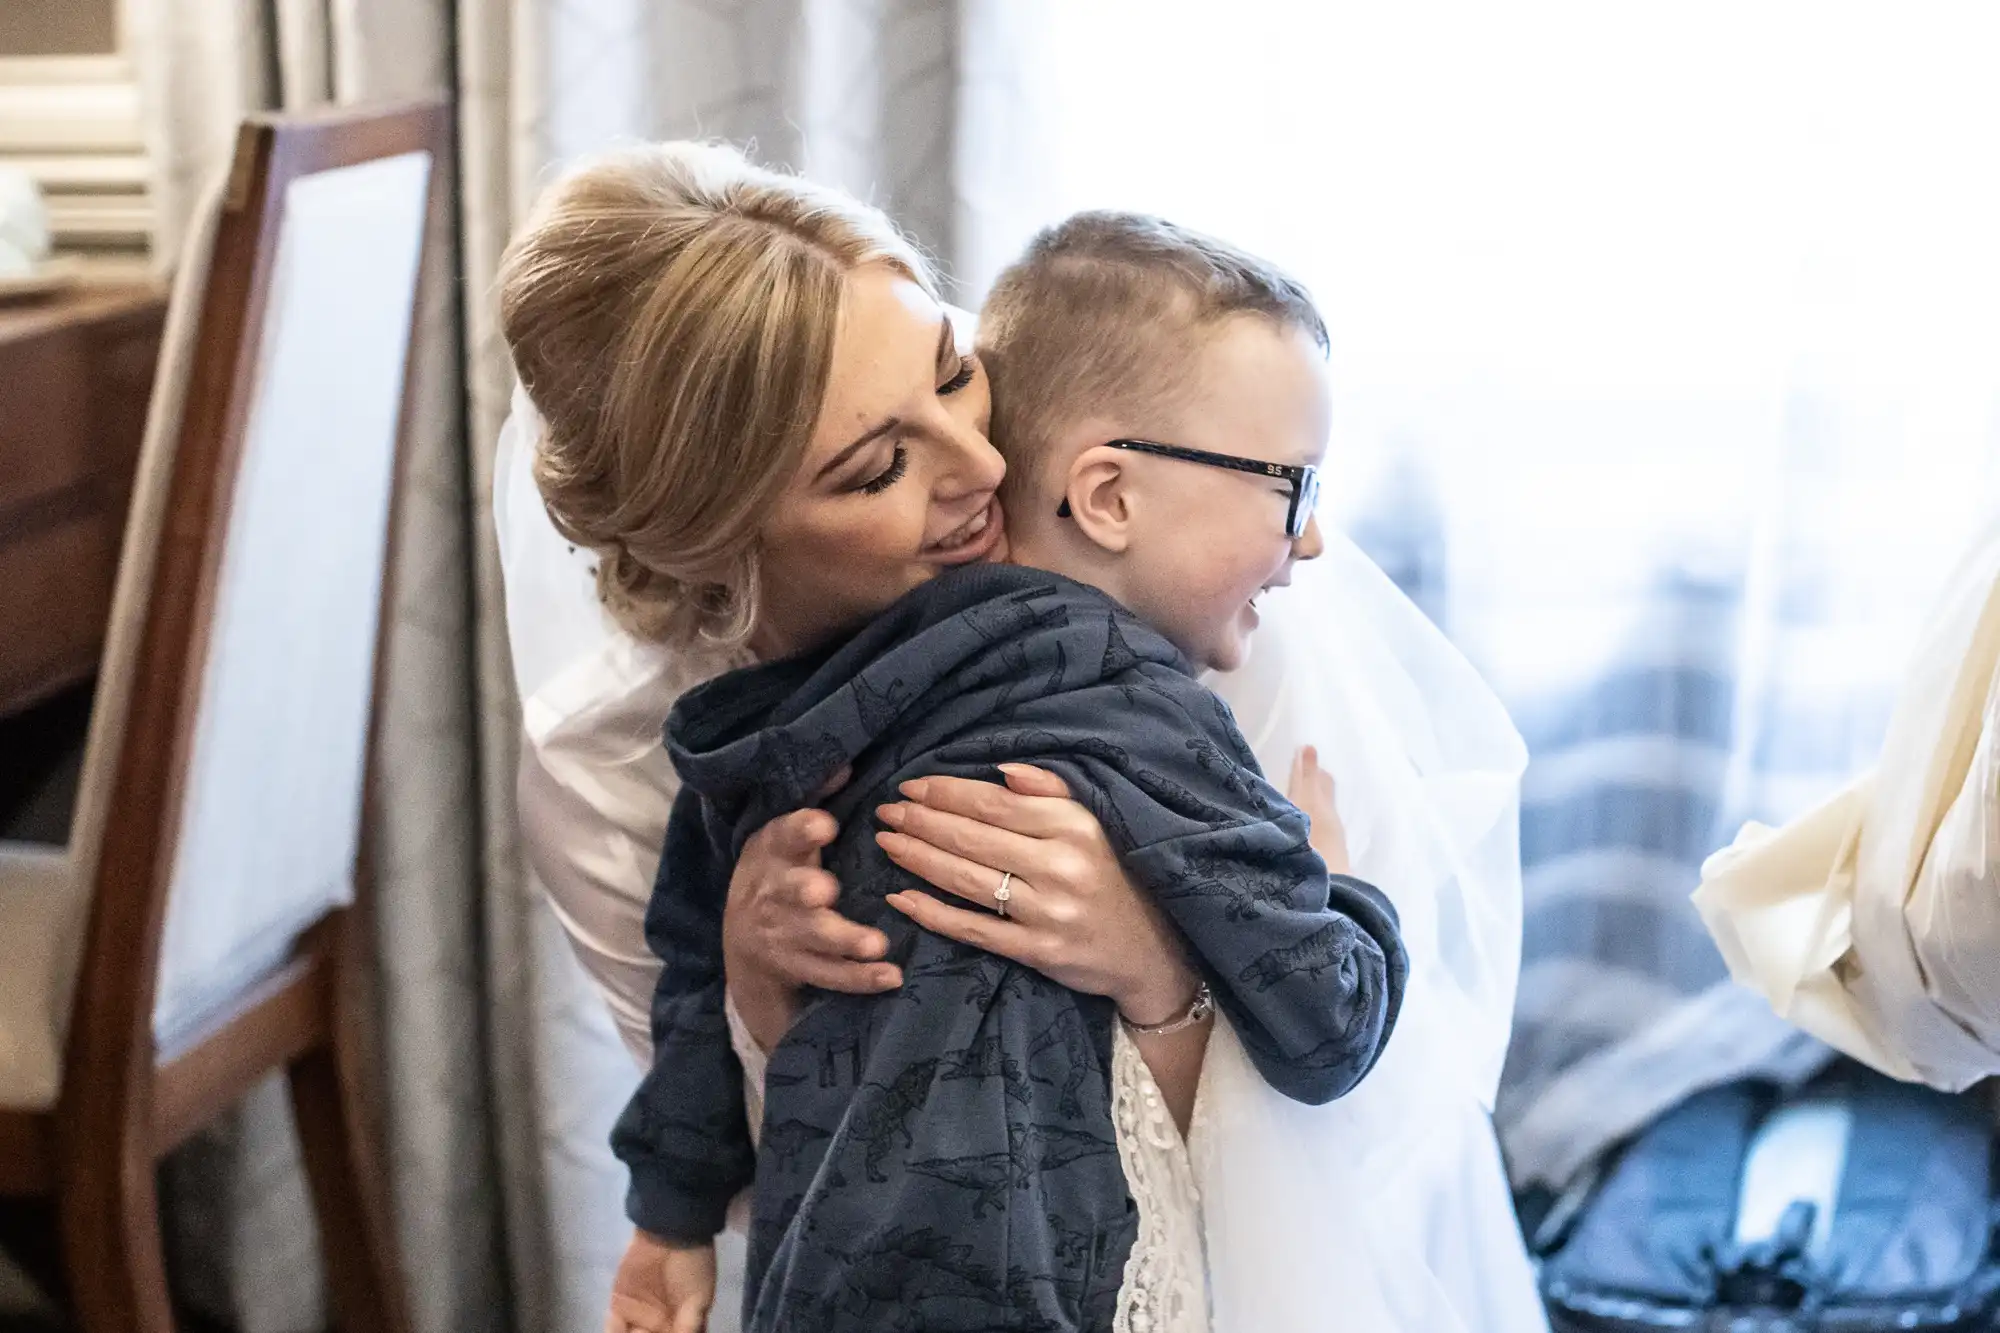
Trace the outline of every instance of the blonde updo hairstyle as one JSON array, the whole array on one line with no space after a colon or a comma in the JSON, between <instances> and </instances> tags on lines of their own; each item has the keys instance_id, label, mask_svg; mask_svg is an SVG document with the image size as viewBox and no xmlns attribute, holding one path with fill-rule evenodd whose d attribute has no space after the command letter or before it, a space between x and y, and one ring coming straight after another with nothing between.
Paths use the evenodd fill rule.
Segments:
<instances>
[{"instance_id":1,"label":"blonde updo hairstyle","mask_svg":"<svg viewBox=\"0 0 2000 1333\"><path fill-rule=\"evenodd\" d=\"M501 326L517 372L547 426L534 464L537 483L556 526L567 538L596 552L599 595L619 624L642 639L682 646L701 640L738 645L756 624L760 526L802 463L826 392L847 274L864 264L885 263L935 296L935 282L922 256L882 213L837 191L752 165L733 148L674 141L627 148L596 157L548 188L503 256L498 277Z\"/></svg>"}]
</instances>

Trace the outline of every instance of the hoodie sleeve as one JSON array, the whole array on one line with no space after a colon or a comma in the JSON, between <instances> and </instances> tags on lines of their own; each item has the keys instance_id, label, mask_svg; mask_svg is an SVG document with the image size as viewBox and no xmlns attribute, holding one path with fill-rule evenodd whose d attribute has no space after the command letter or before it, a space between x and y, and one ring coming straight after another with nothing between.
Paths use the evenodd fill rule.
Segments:
<instances>
[{"instance_id":1,"label":"hoodie sleeve","mask_svg":"<svg viewBox=\"0 0 2000 1333\"><path fill-rule=\"evenodd\" d=\"M726 1011L722 948L722 919L732 859L713 839L698 796L685 789L676 801L645 923L648 944L664 963L650 1008L654 1050L651 1066L613 1129L612 1147L631 1174L626 1213L637 1227L664 1240L689 1245L709 1242L722 1229L728 1204L754 1178L755 1158L746 1117L743 1068L732 1048Z\"/></svg>"},{"instance_id":2,"label":"hoodie sleeve","mask_svg":"<svg viewBox=\"0 0 2000 1333\"><path fill-rule=\"evenodd\" d=\"M1330 874L1308 841L1309 819L1264 780L1226 705L1192 677L1149 663L1102 685L1036 700L1013 712L1006 726L979 740L990 762L1028 761L1057 772L1099 819L1135 881L1153 893L1190 943L1199 967L1265 1081L1294 1100L1316 1105L1344 1095L1372 1068L1393 1027L1408 970L1395 912L1380 891L1350 876Z\"/></svg>"}]
</instances>

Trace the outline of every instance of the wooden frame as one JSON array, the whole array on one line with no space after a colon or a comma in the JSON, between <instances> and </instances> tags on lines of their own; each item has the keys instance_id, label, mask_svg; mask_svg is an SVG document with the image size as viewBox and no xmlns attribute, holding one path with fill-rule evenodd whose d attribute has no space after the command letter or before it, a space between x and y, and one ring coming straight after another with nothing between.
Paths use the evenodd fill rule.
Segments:
<instances>
[{"instance_id":1,"label":"wooden frame","mask_svg":"<svg viewBox=\"0 0 2000 1333\"><path fill-rule=\"evenodd\" d=\"M378 1150L369 831L364 798L354 906L329 913L302 936L289 964L240 999L202 1035L164 1058L155 1048L152 1025L161 942L182 799L234 482L240 464L287 188L299 176L420 150L432 155L427 220L438 216L450 126L445 105L433 102L390 110L252 119L241 130L220 217L136 666L129 713L118 756L67 1046L60 1102L51 1114L0 1111L0 1194L53 1194L69 1298L86 1333L172 1330L154 1184L157 1159L234 1104L268 1072L285 1069L319 1218L331 1294L340 1326L354 1333L403 1333L409 1326ZM407 457L415 330L404 374L363 790L374 789L399 502Z\"/></svg>"}]
</instances>

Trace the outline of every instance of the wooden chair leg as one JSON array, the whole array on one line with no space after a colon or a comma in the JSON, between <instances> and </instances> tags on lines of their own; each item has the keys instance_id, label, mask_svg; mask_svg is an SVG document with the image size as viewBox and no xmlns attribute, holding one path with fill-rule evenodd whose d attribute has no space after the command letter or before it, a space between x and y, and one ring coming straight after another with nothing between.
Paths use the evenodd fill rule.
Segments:
<instances>
[{"instance_id":1,"label":"wooden chair leg","mask_svg":"<svg viewBox=\"0 0 2000 1333\"><path fill-rule=\"evenodd\" d=\"M0 1252L60 1306L68 1307L67 1276L64 1266L61 1226L54 1196L30 1198L0 1198Z\"/></svg>"},{"instance_id":2,"label":"wooden chair leg","mask_svg":"<svg viewBox=\"0 0 2000 1333\"><path fill-rule=\"evenodd\" d=\"M162 1248L154 1163L149 1152L131 1148L95 1160L86 1167L66 1174L57 1203L69 1298L79 1333L174 1333L175 1328Z\"/></svg>"},{"instance_id":3,"label":"wooden chair leg","mask_svg":"<svg viewBox=\"0 0 2000 1333\"><path fill-rule=\"evenodd\" d=\"M317 942L328 965L330 1006L329 1041L291 1063L289 1076L292 1104L317 1211L333 1309L343 1333L410 1333L411 1326L391 1211L384 1187L387 1178L368 1095L375 1082L369 1015L370 966L362 957L359 921L351 910L324 922Z\"/></svg>"},{"instance_id":4,"label":"wooden chair leg","mask_svg":"<svg viewBox=\"0 0 2000 1333\"><path fill-rule=\"evenodd\" d=\"M293 1108L319 1221L331 1297L341 1333L408 1333L409 1326L389 1208L380 1188L379 1156L335 1051L323 1047L297 1060L289 1070Z\"/></svg>"}]
</instances>

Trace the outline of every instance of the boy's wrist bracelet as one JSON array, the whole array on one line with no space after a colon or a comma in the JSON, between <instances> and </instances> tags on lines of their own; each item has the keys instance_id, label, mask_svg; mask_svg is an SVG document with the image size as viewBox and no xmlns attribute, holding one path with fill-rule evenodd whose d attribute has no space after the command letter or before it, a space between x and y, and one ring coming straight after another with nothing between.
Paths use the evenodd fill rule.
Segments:
<instances>
[{"instance_id":1,"label":"boy's wrist bracelet","mask_svg":"<svg viewBox=\"0 0 2000 1333\"><path fill-rule=\"evenodd\" d=\"M1212 992L1207 982L1201 982L1184 1010L1162 1022L1154 1024L1136 1024L1121 1013L1120 1017L1128 1031L1138 1036L1161 1036L1179 1032L1202 1022L1211 1016L1215 1007Z\"/></svg>"}]
</instances>

